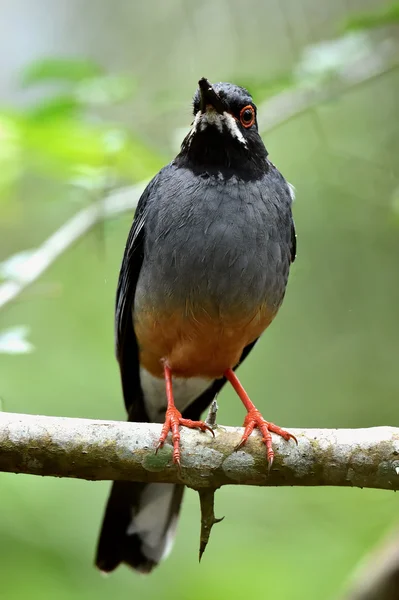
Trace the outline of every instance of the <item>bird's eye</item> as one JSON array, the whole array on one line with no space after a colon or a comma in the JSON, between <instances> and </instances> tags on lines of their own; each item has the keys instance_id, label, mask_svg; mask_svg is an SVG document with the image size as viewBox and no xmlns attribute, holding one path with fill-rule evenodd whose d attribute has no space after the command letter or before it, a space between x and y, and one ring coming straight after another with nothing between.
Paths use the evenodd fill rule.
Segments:
<instances>
[{"instance_id":1,"label":"bird's eye","mask_svg":"<svg viewBox=\"0 0 399 600\"><path fill-rule=\"evenodd\" d=\"M240 112L240 121L242 125L246 128L250 127L254 124L255 120L255 111L253 107L254 106L248 105L244 107L243 107Z\"/></svg>"}]
</instances>

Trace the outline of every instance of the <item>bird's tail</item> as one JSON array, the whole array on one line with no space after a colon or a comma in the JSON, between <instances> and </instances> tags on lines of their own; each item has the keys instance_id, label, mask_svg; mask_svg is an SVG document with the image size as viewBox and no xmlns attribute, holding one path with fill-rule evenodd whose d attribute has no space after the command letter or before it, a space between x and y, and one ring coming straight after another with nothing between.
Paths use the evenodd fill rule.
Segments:
<instances>
[{"instance_id":1,"label":"bird's tail","mask_svg":"<svg viewBox=\"0 0 399 600\"><path fill-rule=\"evenodd\" d=\"M121 563L125 563L131 567L143 573L149 573L170 551L173 544L180 507L184 489L182 485L158 483L138 483L119 481L113 483L106 509L97 549L96 566L105 573L113 570Z\"/></svg>"}]
</instances>

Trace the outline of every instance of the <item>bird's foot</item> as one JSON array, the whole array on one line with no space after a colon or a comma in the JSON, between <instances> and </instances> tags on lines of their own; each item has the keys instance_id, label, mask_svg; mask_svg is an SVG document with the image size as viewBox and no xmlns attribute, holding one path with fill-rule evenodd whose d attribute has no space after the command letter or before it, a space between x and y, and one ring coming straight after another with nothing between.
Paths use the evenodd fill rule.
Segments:
<instances>
[{"instance_id":1,"label":"bird's foot","mask_svg":"<svg viewBox=\"0 0 399 600\"><path fill-rule=\"evenodd\" d=\"M235 373L232 369L227 369L224 374L227 380L230 382L243 403L247 411L247 415L244 422L245 429L241 440L236 450L243 446L256 426L261 432L263 437L262 439L266 446L268 463L270 472L274 457L274 453L272 445L272 439L271 432L279 435L288 441L292 439L297 443L295 436L272 423L265 420L258 409L254 405L251 401L248 395L242 386Z\"/></svg>"},{"instance_id":2,"label":"bird's foot","mask_svg":"<svg viewBox=\"0 0 399 600\"><path fill-rule=\"evenodd\" d=\"M272 439L271 432L279 435L288 441L288 440L292 439L297 443L296 437L292 434L272 423L265 420L259 410L254 407L249 410L246 417L243 425L245 429L240 442L236 448L236 450L243 446L256 426L261 431L262 435L262 440L266 446L267 457L269 469L271 468L274 458L274 453L272 445Z\"/></svg>"},{"instance_id":3,"label":"bird's foot","mask_svg":"<svg viewBox=\"0 0 399 600\"><path fill-rule=\"evenodd\" d=\"M173 461L180 469L180 435L179 426L182 426L195 429L197 428L204 432L208 430L212 433L213 437L215 435L213 429L203 421L195 421L183 418L181 414L175 406L169 406L166 412L165 420L158 443L156 447L156 452L163 447L169 432L172 432L173 450Z\"/></svg>"}]
</instances>

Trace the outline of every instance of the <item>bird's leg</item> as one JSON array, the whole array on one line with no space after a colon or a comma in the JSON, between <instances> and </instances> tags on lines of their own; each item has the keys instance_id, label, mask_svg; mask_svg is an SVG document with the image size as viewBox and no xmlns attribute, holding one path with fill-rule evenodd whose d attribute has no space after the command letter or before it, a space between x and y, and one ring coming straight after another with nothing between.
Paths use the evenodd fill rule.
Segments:
<instances>
[{"instance_id":1,"label":"bird's leg","mask_svg":"<svg viewBox=\"0 0 399 600\"><path fill-rule=\"evenodd\" d=\"M202 431L208 430L214 435L212 428L203 421L195 421L183 418L180 412L176 407L174 403L172 383L172 373L170 368L165 362L164 367L164 375L166 388L167 404L165 419L157 446L156 451L163 446L169 432L171 431L173 444L173 462L180 467L180 437L179 426L184 426L190 428L198 428Z\"/></svg>"},{"instance_id":2,"label":"bird's leg","mask_svg":"<svg viewBox=\"0 0 399 600\"><path fill-rule=\"evenodd\" d=\"M226 378L232 385L234 389L243 403L247 411L247 415L243 425L245 430L237 449L241 448L246 442L255 427L258 427L262 434L264 442L266 446L268 464L270 469L273 463L274 455L271 432L281 436L287 441L292 439L297 443L295 436L276 425L265 420L260 412L251 401L248 395L241 384L238 378L232 369L227 369L224 374Z\"/></svg>"}]
</instances>

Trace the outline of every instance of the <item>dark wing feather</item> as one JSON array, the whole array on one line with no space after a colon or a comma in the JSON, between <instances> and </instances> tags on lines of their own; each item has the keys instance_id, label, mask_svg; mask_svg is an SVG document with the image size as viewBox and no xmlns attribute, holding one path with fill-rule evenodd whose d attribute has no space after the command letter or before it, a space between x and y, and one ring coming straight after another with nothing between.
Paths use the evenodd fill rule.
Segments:
<instances>
[{"instance_id":1,"label":"dark wing feather","mask_svg":"<svg viewBox=\"0 0 399 600\"><path fill-rule=\"evenodd\" d=\"M116 354L119 364L125 405L131 421L148 421L146 413L140 384L139 371L138 345L133 327L132 314L132 309L136 287L142 265L144 252L144 239L145 233L144 229L147 203L156 178L154 178L144 191L139 201L132 226L128 237L123 258L117 287L115 317L115 338Z\"/></svg>"},{"instance_id":2,"label":"dark wing feather","mask_svg":"<svg viewBox=\"0 0 399 600\"><path fill-rule=\"evenodd\" d=\"M139 201L134 220L128 237L121 267L117 289L115 319L116 353L120 368L124 398L129 421L148 421L140 381L138 347L133 325L132 310L137 283L143 262L146 212L149 197L157 176L145 190ZM158 561L148 554L148 540L142 539L142 534L128 531L130 526L135 527L135 520L142 510L149 510L142 501L152 484L118 481L113 484L106 508L97 548L96 564L102 571L110 572L123 562L143 573L149 573ZM164 520L164 535L160 541L161 547L178 514L185 486L177 485L173 489L173 494L168 507L168 511L165 518L162 509L163 496L157 501L157 490L153 495L152 500L155 507L161 506L160 516L155 512L153 516L153 525L156 529L159 525L157 519L161 519L161 526ZM151 550L157 551L156 547Z\"/></svg>"},{"instance_id":3,"label":"dark wing feather","mask_svg":"<svg viewBox=\"0 0 399 600\"><path fill-rule=\"evenodd\" d=\"M296 233L295 226L294 222L292 222L291 233L291 263L295 262L297 247L297 238Z\"/></svg>"}]
</instances>

